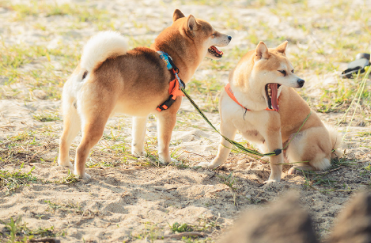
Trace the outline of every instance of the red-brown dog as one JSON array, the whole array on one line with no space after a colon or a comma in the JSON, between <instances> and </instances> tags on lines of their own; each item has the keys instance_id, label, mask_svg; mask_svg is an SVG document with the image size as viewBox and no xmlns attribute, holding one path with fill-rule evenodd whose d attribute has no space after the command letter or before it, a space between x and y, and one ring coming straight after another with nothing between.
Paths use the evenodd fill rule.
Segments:
<instances>
[{"instance_id":1,"label":"red-brown dog","mask_svg":"<svg viewBox=\"0 0 371 243\"><path fill-rule=\"evenodd\" d=\"M215 46L225 46L230 43L231 37L218 32L208 23L191 15L186 18L180 10L175 10L173 17L173 24L161 33L150 48L140 47L129 51L126 40L116 32L102 32L90 39L84 48L80 63L64 86L63 93L63 104L64 128L60 143L59 165L72 167L69 157L69 149L72 142L82 128L82 139L76 153L74 173L83 178L91 177L85 173L85 163L90 150L99 140L102 136L105 125L109 117L117 112L133 116L133 129L132 154L140 157L144 152L144 142L147 116L151 113L156 114L158 121L158 152L160 161L166 163L171 162L169 147L172 131L175 125L177 112L181 103L181 97L177 97L176 101L169 109L159 112L155 108L169 98L169 84L174 77L156 51L162 51L169 54L180 71L179 76L186 83L188 82L205 56L217 59L222 55Z\"/></svg>"}]
</instances>

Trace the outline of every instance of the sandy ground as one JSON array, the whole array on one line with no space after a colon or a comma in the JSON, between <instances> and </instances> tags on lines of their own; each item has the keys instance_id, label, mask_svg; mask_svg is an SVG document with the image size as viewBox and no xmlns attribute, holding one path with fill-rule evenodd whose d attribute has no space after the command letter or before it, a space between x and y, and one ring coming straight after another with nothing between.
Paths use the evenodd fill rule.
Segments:
<instances>
[{"instance_id":1,"label":"sandy ground","mask_svg":"<svg viewBox=\"0 0 371 243\"><path fill-rule=\"evenodd\" d=\"M178 223L193 226L193 230L205 232L207 237L198 239L213 242L227 229L244 209L265 207L266 202L275 200L289 190L296 190L300 195L303 207L309 210L314 219L314 225L320 238L328 235L334 218L347 200L355 191L370 188L370 174L364 174L364 168L370 164L371 152L367 137L359 136L360 132L370 132L369 113L356 119L346 135L344 144L346 164L326 173L307 178L302 175L287 175L288 167L284 169L285 173L281 182L268 187L263 187L263 182L268 178L270 170L268 165L242 154L232 153L226 164L214 171L194 167L200 162L209 161L215 156L219 138L195 112L190 103L184 99L179 114L179 120L173 135L171 147L174 156L183 163L179 165L158 166L154 158L138 160L129 156L131 136L131 117L119 115L109 120L104 137L94 149L87 163L89 173L93 178L87 182L80 181L66 184L67 170L57 166L58 144L62 126L61 120L43 122L34 118L37 114L59 114L60 100L45 98L43 91L38 91L21 82L6 84L7 77L0 74L0 87L2 94L0 102L0 170L17 171L24 162L23 172L27 172L34 167L32 174L37 177L37 181L8 194L6 188L0 188L0 220L6 221L20 216L30 229L47 228L53 227L52 232L64 242L139 242L146 238L151 241L158 236L173 234L169 226ZM276 36L284 35L296 43L289 47L289 52L295 53L300 45L311 45L312 41L305 41L301 29L271 13L267 7L250 8L240 2L224 7L190 4L180 2L139 1L112 1L108 3L101 1L75 1L67 2L80 7L104 9L113 15L112 22L115 29L126 36L133 36L138 39L152 39L164 28L170 24L173 10L178 7L186 14L193 14L211 22L215 28L233 36L232 44L223 50L226 54L235 47L252 48L255 44L245 40L254 27L259 34L260 29L255 26L263 21L277 30ZM11 21L14 11L0 7L0 25L1 41L10 44L47 46L50 50L63 44L72 48L83 43L100 29L88 23L75 28L69 16L29 16L23 21ZM323 87L337 81L331 75L317 75L309 70L305 70L300 74L309 82L304 91L307 97L318 98L318 87ZM209 62L205 61L194 76L198 80L217 79L221 85L227 82L228 69L216 71L209 68ZM69 75L57 72L65 64L52 56L51 61L40 58L20 67L26 73L47 63L53 65L55 74L64 79ZM150 117L147 126L147 150L155 156L156 144L156 122L154 117ZM320 113L321 118L344 134L346 127L335 125L343 113ZM225 27L227 13L231 13L249 28ZM218 112L206 112L213 124L220 123ZM202 95L195 94L196 100L202 108L207 103ZM70 152L72 159L80 138L77 137ZM33 28L37 22L46 26L46 31ZM321 16L313 16L312 21L322 21ZM0 232L7 233L4 225L0 224ZM185 240L157 240L171 243ZM267 41L268 45L279 44L278 41ZM238 61L230 56L229 60L233 65ZM269 39L262 31L260 39ZM233 190L226 185L232 181ZM323 178L320 184L315 178ZM319 40L327 37L315 36ZM243 141L238 134L237 141ZM0 235L0 239L5 241L5 237ZM22 138L15 137L27 134Z\"/></svg>"}]
</instances>

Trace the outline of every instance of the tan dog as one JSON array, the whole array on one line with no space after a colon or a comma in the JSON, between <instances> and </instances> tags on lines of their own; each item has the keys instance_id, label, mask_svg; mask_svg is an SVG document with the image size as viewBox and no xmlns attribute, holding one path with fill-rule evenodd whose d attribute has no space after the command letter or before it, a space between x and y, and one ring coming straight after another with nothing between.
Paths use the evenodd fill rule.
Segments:
<instances>
[{"instance_id":1,"label":"tan dog","mask_svg":"<svg viewBox=\"0 0 371 243\"><path fill-rule=\"evenodd\" d=\"M221 58L221 54L214 45L225 46L230 43L231 37L215 31L209 23L191 16L185 17L181 11L175 10L173 17L173 24L161 33L150 48L141 47L129 50L125 39L116 32L103 32L90 39L84 48L80 63L64 86L63 95L64 128L60 143L59 165L72 167L69 157L69 147L81 128L82 130L82 140L76 151L74 174L84 178L91 177L84 172L86 160L90 150L99 140L102 136L105 125L109 117L117 112L133 116L132 143L132 154L136 156L144 155L144 144L147 116L153 112L158 118L158 152L160 161L166 163L171 162L169 147L172 131L176 122L176 113L180 106L182 97L177 97L176 101L169 109L159 112L155 108L169 98L169 82L174 79L174 75L168 70L165 63L155 51L162 51L169 54L180 71L179 76L185 83L189 81L202 60L206 56L216 59Z\"/></svg>"},{"instance_id":2,"label":"tan dog","mask_svg":"<svg viewBox=\"0 0 371 243\"><path fill-rule=\"evenodd\" d=\"M326 128L317 115L310 108L307 104L292 88L299 88L304 85L304 81L295 75L293 67L285 56L287 41L273 49L268 49L264 43L260 42L255 50L250 51L243 57L229 76L229 84L236 101L224 90L220 100L221 134L233 140L238 129L248 141L258 144L262 153L272 152L277 149L281 149L289 143L287 150L276 156L270 157L271 173L268 182L277 182L281 180L282 165L285 156L291 163L301 162L290 169L289 174L294 173L295 169L310 170L323 170L330 167L331 156L339 156L340 152L336 150L341 145L341 139L334 130ZM227 159L231 146L225 139L221 139L217 156L211 163L200 163L202 167L214 168L220 165ZM294 136L310 112L310 116L298 134ZM267 107L279 111L266 110ZM334 154L331 149L335 149Z\"/></svg>"}]
</instances>

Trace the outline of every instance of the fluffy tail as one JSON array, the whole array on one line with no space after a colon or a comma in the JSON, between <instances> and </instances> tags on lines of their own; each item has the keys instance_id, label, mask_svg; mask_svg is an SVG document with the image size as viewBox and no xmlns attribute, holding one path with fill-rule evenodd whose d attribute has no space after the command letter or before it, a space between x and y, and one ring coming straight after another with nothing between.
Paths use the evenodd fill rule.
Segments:
<instances>
[{"instance_id":1,"label":"fluffy tail","mask_svg":"<svg viewBox=\"0 0 371 243\"><path fill-rule=\"evenodd\" d=\"M342 143L342 138L341 136L333 127L326 125L326 127L329 133L332 146L333 151L331 157L332 158L338 158L342 157L343 153L340 149L339 149Z\"/></svg>"},{"instance_id":2,"label":"fluffy tail","mask_svg":"<svg viewBox=\"0 0 371 243\"><path fill-rule=\"evenodd\" d=\"M81 68L91 72L97 69L103 62L109 58L113 58L117 56L122 55L126 53L128 49L128 44L126 39L117 32L111 31L105 31L99 33L91 38L84 47L83 53L81 59Z\"/></svg>"}]
</instances>

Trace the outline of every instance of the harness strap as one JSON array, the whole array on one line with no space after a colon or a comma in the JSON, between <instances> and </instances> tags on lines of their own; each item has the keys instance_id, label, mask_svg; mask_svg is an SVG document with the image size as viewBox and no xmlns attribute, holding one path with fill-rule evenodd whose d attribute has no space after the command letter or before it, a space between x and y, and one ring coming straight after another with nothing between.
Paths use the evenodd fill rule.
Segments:
<instances>
[{"instance_id":1,"label":"harness strap","mask_svg":"<svg viewBox=\"0 0 371 243\"><path fill-rule=\"evenodd\" d=\"M248 109L238 102L232 91L229 83L225 86L225 90L230 98L237 103L237 104L243 108L247 111L251 111L252 110Z\"/></svg>"},{"instance_id":2,"label":"harness strap","mask_svg":"<svg viewBox=\"0 0 371 243\"><path fill-rule=\"evenodd\" d=\"M168 70L172 72L173 73L175 77L169 84L169 98L164 102L158 106L157 106L156 110L160 112L164 110L165 110L169 109L179 96L184 96L183 91L182 93L181 88L185 88L185 85L183 81L178 77L179 70L175 65L172 59L167 53L160 51L158 51L158 52L160 56L162 60L163 59L167 66Z\"/></svg>"},{"instance_id":3,"label":"harness strap","mask_svg":"<svg viewBox=\"0 0 371 243\"><path fill-rule=\"evenodd\" d=\"M240 106L246 110L244 111L250 111L252 110L248 109L238 102L232 91L229 83L225 86L225 90L230 98L234 101ZM278 111L275 109L269 109L268 107L264 110L271 111Z\"/></svg>"}]
</instances>

